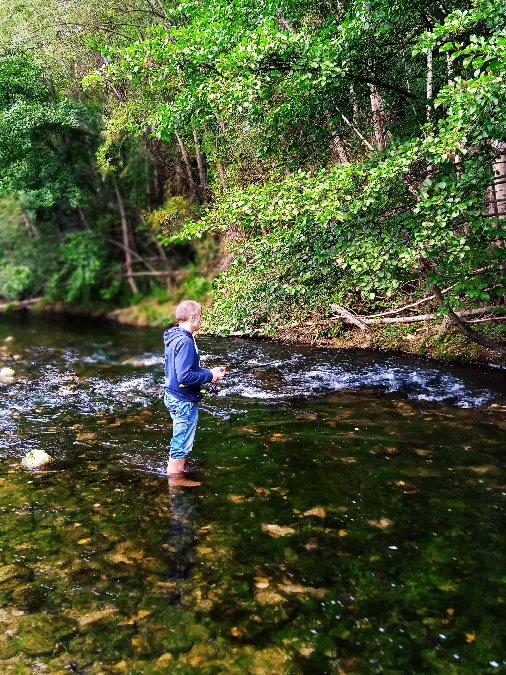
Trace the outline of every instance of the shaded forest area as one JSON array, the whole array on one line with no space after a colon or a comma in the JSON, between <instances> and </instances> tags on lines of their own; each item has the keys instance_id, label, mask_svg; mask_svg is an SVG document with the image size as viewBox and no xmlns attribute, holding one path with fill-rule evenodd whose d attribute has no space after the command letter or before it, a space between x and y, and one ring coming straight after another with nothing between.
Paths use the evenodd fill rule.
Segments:
<instances>
[{"instance_id":1,"label":"shaded forest area","mask_svg":"<svg viewBox=\"0 0 506 675\"><path fill-rule=\"evenodd\" d=\"M274 333L318 320L330 336L352 326L366 334L373 325L442 322L484 347L504 354L506 235L506 10L499 0L414 2L302 0L296 1L223 0L175 3L158 0L0 1L0 295L8 301L42 295L52 300L120 308L150 296L160 301L190 295L208 301L216 274L207 325L213 332Z\"/></svg>"}]
</instances>

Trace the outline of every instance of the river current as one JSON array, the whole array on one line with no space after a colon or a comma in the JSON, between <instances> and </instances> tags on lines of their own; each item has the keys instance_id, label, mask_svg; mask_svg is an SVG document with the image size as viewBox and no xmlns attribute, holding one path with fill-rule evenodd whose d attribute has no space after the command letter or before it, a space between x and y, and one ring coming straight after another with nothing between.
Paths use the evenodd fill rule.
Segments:
<instances>
[{"instance_id":1,"label":"river current","mask_svg":"<svg viewBox=\"0 0 506 675\"><path fill-rule=\"evenodd\" d=\"M264 341L197 337L204 365L252 370L231 376L204 397L190 475L202 485L189 489L168 487L165 471L172 424L161 400L163 369L161 330L135 329L63 317L43 319L30 316L0 319L0 366L15 369L15 382L0 384L0 634L0 672L10 673L267 673L506 673L506 613L504 505L505 496L506 371L500 368L452 365L398 354L290 347ZM43 472L22 470L19 460L33 449L43 449L55 459Z\"/></svg>"}]
</instances>

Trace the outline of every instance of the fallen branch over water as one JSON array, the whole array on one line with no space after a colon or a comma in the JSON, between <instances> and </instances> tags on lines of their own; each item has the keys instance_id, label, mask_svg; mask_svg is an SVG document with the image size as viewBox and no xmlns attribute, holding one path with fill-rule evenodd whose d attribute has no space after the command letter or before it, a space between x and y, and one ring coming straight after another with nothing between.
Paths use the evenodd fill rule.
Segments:
<instances>
[{"instance_id":1,"label":"fallen branch over water","mask_svg":"<svg viewBox=\"0 0 506 675\"><path fill-rule=\"evenodd\" d=\"M398 314L426 303L435 299L435 295L431 294L413 303L380 313L365 317L361 316L360 318L378 318L395 314ZM486 272L497 272L505 274L506 270L499 268L495 268L491 266L476 269L467 276L476 276ZM452 289L457 285L455 283L440 291L444 294Z\"/></svg>"},{"instance_id":2,"label":"fallen branch over water","mask_svg":"<svg viewBox=\"0 0 506 675\"><path fill-rule=\"evenodd\" d=\"M34 298L29 300L19 301L13 301L5 303L0 303L0 311L8 308L17 309L21 309L40 302L43 298Z\"/></svg>"},{"instance_id":3,"label":"fallen branch over water","mask_svg":"<svg viewBox=\"0 0 506 675\"><path fill-rule=\"evenodd\" d=\"M371 320L364 319L355 315L344 308L340 306L336 305L331 305L331 308L338 313L340 317L347 323L354 325L358 327L362 330L367 330L367 326L366 323L371 323ZM375 319L373 322L377 322Z\"/></svg>"},{"instance_id":4,"label":"fallen branch over water","mask_svg":"<svg viewBox=\"0 0 506 675\"><path fill-rule=\"evenodd\" d=\"M363 330L368 330L369 325L385 324L416 323L441 318L441 314L433 313L403 317L374 318L361 315L359 316L353 314L348 310L338 305L333 304L331 307L339 316L346 323L357 326ZM493 313L499 311L504 311L505 307L492 306L477 309L454 312L459 317L463 317L478 316L487 313Z\"/></svg>"}]
</instances>

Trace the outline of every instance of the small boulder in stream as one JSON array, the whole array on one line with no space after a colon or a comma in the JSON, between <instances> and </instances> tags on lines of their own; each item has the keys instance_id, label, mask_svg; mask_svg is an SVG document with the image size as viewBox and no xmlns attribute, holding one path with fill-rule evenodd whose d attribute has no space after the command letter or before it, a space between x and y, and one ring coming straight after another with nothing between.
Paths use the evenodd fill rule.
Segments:
<instances>
[{"instance_id":1,"label":"small boulder in stream","mask_svg":"<svg viewBox=\"0 0 506 675\"><path fill-rule=\"evenodd\" d=\"M23 582L30 581L33 577L33 571L27 566L19 564L12 564L0 567L0 591L11 591Z\"/></svg>"},{"instance_id":2,"label":"small boulder in stream","mask_svg":"<svg viewBox=\"0 0 506 675\"><path fill-rule=\"evenodd\" d=\"M20 621L16 637L20 650L30 656L49 654L53 653L57 648L57 644L74 636L78 631L78 627L77 622L71 619L48 614L44 615L29 614L22 617Z\"/></svg>"},{"instance_id":3,"label":"small boulder in stream","mask_svg":"<svg viewBox=\"0 0 506 675\"><path fill-rule=\"evenodd\" d=\"M11 384L15 381L15 377L16 373L13 369L8 367L0 368L0 384Z\"/></svg>"},{"instance_id":4,"label":"small boulder in stream","mask_svg":"<svg viewBox=\"0 0 506 675\"><path fill-rule=\"evenodd\" d=\"M53 458L48 454L44 451L40 450L32 450L21 460L21 464L24 468L31 469L37 469L42 467L52 462Z\"/></svg>"},{"instance_id":5,"label":"small boulder in stream","mask_svg":"<svg viewBox=\"0 0 506 675\"><path fill-rule=\"evenodd\" d=\"M26 583L19 585L13 590L11 597L11 603L24 611L32 612L40 608L44 603L46 597L41 584L39 583Z\"/></svg>"}]
</instances>

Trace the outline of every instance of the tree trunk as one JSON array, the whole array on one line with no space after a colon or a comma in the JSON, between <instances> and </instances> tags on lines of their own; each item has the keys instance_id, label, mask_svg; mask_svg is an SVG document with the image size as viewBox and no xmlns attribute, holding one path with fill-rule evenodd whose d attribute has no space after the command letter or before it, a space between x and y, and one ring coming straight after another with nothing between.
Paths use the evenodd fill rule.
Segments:
<instances>
[{"instance_id":1,"label":"tree trunk","mask_svg":"<svg viewBox=\"0 0 506 675\"><path fill-rule=\"evenodd\" d=\"M22 213L23 218L27 232L30 237L36 237L38 234L36 227L30 215L27 211L23 210Z\"/></svg>"},{"instance_id":2,"label":"tree trunk","mask_svg":"<svg viewBox=\"0 0 506 675\"><path fill-rule=\"evenodd\" d=\"M495 154L492 166L494 174L494 182L492 186L493 202L493 214L497 216L500 220L506 219L506 141L493 141L492 144Z\"/></svg>"},{"instance_id":3,"label":"tree trunk","mask_svg":"<svg viewBox=\"0 0 506 675\"><path fill-rule=\"evenodd\" d=\"M218 163L219 175L220 179L221 191L223 192L227 189L226 169L225 165L223 161L219 161Z\"/></svg>"},{"instance_id":4,"label":"tree trunk","mask_svg":"<svg viewBox=\"0 0 506 675\"><path fill-rule=\"evenodd\" d=\"M153 184L154 200L155 204L158 204L159 202L160 185L159 184L159 174L158 167L156 162L154 162L153 175Z\"/></svg>"},{"instance_id":5,"label":"tree trunk","mask_svg":"<svg viewBox=\"0 0 506 675\"><path fill-rule=\"evenodd\" d=\"M461 333L471 340L484 347L502 353L506 353L506 344L498 343L482 334L476 332L456 314L453 310L444 304L444 298L441 289L433 283L430 283L430 287L439 306L445 308L448 314L449 319L457 328Z\"/></svg>"},{"instance_id":6,"label":"tree trunk","mask_svg":"<svg viewBox=\"0 0 506 675\"><path fill-rule=\"evenodd\" d=\"M358 127L360 119L360 110L356 95L355 90L353 83L350 83L350 94L352 102L353 112L353 124Z\"/></svg>"},{"instance_id":7,"label":"tree trunk","mask_svg":"<svg viewBox=\"0 0 506 675\"><path fill-rule=\"evenodd\" d=\"M175 162L174 172L173 179L173 185L174 193L178 195L184 194L185 190L185 183L184 176L185 172L183 169L182 163L178 156Z\"/></svg>"},{"instance_id":8,"label":"tree trunk","mask_svg":"<svg viewBox=\"0 0 506 675\"><path fill-rule=\"evenodd\" d=\"M130 230L122 196L115 181L114 187L119 210L120 214L123 243L125 254L125 263L127 279L133 294L138 294L138 288L135 281L132 276L133 271L132 266L132 256L130 242Z\"/></svg>"},{"instance_id":9,"label":"tree trunk","mask_svg":"<svg viewBox=\"0 0 506 675\"><path fill-rule=\"evenodd\" d=\"M199 177L201 198L203 203L207 203L207 172L205 164L205 160L200 148L197 129L193 126L193 134Z\"/></svg>"},{"instance_id":10,"label":"tree trunk","mask_svg":"<svg viewBox=\"0 0 506 675\"><path fill-rule=\"evenodd\" d=\"M90 230L90 229L85 217L84 212L81 206L78 206L77 209L81 222L85 230Z\"/></svg>"},{"instance_id":11,"label":"tree trunk","mask_svg":"<svg viewBox=\"0 0 506 675\"><path fill-rule=\"evenodd\" d=\"M362 142L369 150L374 151L374 147L368 142L359 130L342 112L338 110L338 111L341 116L343 120L354 132L358 136Z\"/></svg>"},{"instance_id":12,"label":"tree trunk","mask_svg":"<svg viewBox=\"0 0 506 675\"><path fill-rule=\"evenodd\" d=\"M57 102L57 97L53 79L49 74L46 79L48 87L49 92L53 102Z\"/></svg>"},{"instance_id":13,"label":"tree trunk","mask_svg":"<svg viewBox=\"0 0 506 675\"><path fill-rule=\"evenodd\" d=\"M455 69L454 64L448 51L446 53L447 72L448 78L448 83L449 85L453 85L455 81Z\"/></svg>"},{"instance_id":14,"label":"tree trunk","mask_svg":"<svg viewBox=\"0 0 506 675\"><path fill-rule=\"evenodd\" d=\"M198 199L196 187L193 177L191 165L189 156L183 143L181 138L177 132L175 132L176 139L179 147L184 165L186 170L189 187L192 200L196 202Z\"/></svg>"},{"instance_id":15,"label":"tree trunk","mask_svg":"<svg viewBox=\"0 0 506 675\"><path fill-rule=\"evenodd\" d=\"M159 256L158 257L166 264L168 264L168 259L165 250L159 241L150 225L148 223L147 227L147 231L148 237L151 242L156 248L158 252ZM142 224L142 213L140 209L136 209L136 214L138 222Z\"/></svg>"},{"instance_id":16,"label":"tree trunk","mask_svg":"<svg viewBox=\"0 0 506 675\"><path fill-rule=\"evenodd\" d=\"M368 83L368 86L370 90L370 99L373 123L375 145L378 151L383 150L390 137L390 135L386 127L387 118L386 120L385 102L379 91L377 85Z\"/></svg>"},{"instance_id":17,"label":"tree trunk","mask_svg":"<svg viewBox=\"0 0 506 675\"><path fill-rule=\"evenodd\" d=\"M430 49L427 55L427 69L426 92L426 99L427 97L426 109L427 121L430 122L432 121L432 111L433 89L433 53Z\"/></svg>"},{"instance_id":18,"label":"tree trunk","mask_svg":"<svg viewBox=\"0 0 506 675\"><path fill-rule=\"evenodd\" d=\"M350 162L347 151L340 136L334 135L331 142L331 157L333 161L337 160L341 164Z\"/></svg>"}]
</instances>

